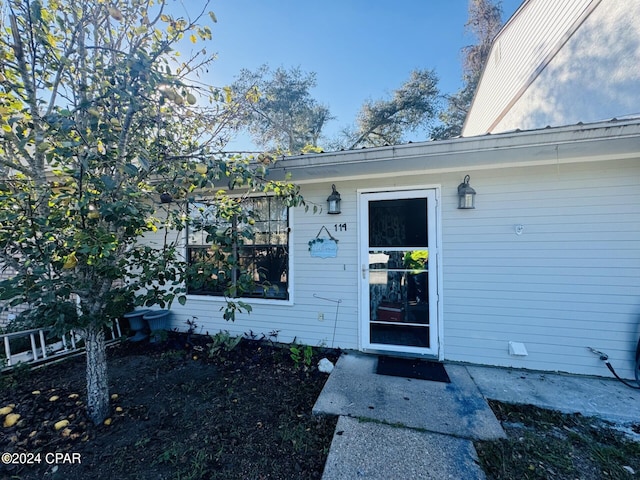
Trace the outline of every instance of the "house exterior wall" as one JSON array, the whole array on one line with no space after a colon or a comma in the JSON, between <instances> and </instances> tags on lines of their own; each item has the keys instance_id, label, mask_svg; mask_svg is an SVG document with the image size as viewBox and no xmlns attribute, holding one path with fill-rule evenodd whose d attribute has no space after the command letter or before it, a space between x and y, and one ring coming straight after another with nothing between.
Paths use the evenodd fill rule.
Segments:
<instances>
[{"instance_id":1,"label":"house exterior wall","mask_svg":"<svg viewBox=\"0 0 640 480\"><path fill-rule=\"evenodd\" d=\"M26 308L25 306L10 307L4 302L0 302L0 328L5 328L11 319L15 318L15 316ZM0 265L0 281L11 278L15 273L12 268Z\"/></svg>"},{"instance_id":2,"label":"house exterior wall","mask_svg":"<svg viewBox=\"0 0 640 480\"><path fill-rule=\"evenodd\" d=\"M323 206L334 182L342 197L342 213L335 216L296 209L292 217L293 286L291 302L250 301L254 312L240 315L234 323L225 322L219 309L223 304L212 298L191 296L185 306L174 304L174 326L184 329L186 320L195 315L202 333L227 330L234 334L266 335L279 330L277 341L359 349L359 287L357 190L440 185L441 189L442 251L442 344L444 360L608 376L608 371L587 346L607 352L620 374L632 378L632 359L639 333L640 252L637 247L640 236L640 158L613 161L480 169L463 172L446 172L354 180L342 179L301 185L306 200ZM337 258L311 258L307 242L316 237L324 225L339 242ZM466 173L471 174L471 184L477 191L476 210L457 210L456 188ZM509 355L509 341L524 343L529 355L522 357ZM516 225L522 225L522 234L516 234ZM335 225L347 225L336 231Z\"/></svg>"},{"instance_id":3,"label":"house exterior wall","mask_svg":"<svg viewBox=\"0 0 640 480\"><path fill-rule=\"evenodd\" d=\"M640 89L640 71L637 67L640 57L640 3L634 0L570 0L559 2L552 0L529 0L515 14L496 38L463 130L464 136L503 132L518 129L523 130L596 121L640 113L637 93Z\"/></svg>"},{"instance_id":4,"label":"house exterior wall","mask_svg":"<svg viewBox=\"0 0 640 480\"><path fill-rule=\"evenodd\" d=\"M235 335L252 335L269 337L271 332L279 332L272 339L287 343L294 341L309 345L353 349L358 348L358 327L357 318L358 292L356 212L355 194L349 195L347 185L340 184L338 189L342 195L342 213L338 215L326 215L326 199L331 190L331 181L305 186L302 192L311 207L307 213L303 207L290 210L290 284L290 301L247 299L252 307L252 313L237 314L235 322L227 322L222 317L224 302L217 298L190 294L184 307L175 302L172 307L174 328L186 329L186 321L195 316L200 333L215 333L221 330L226 330ZM307 243L318 235L322 226L326 227L338 241L338 253L336 258L311 258ZM335 232L334 224L346 224L346 230ZM313 204L323 208L323 213L312 213ZM319 236L328 237L323 231ZM341 189L346 189L344 195Z\"/></svg>"},{"instance_id":5,"label":"house exterior wall","mask_svg":"<svg viewBox=\"0 0 640 480\"><path fill-rule=\"evenodd\" d=\"M472 176L474 187L478 190L477 207L470 215L443 215L444 306L445 358L464 362L599 375L609 375L601 361L588 350L589 346L608 353L617 370L627 377L633 377L632 362L639 333L640 307L640 254L637 248L640 237L640 191L640 159L612 162L576 163L557 166L539 166L477 172ZM508 341L523 342L528 352L525 358L508 354ZM516 234L516 225L522 225L522 234Z\"/></svg>"}]
</instances>

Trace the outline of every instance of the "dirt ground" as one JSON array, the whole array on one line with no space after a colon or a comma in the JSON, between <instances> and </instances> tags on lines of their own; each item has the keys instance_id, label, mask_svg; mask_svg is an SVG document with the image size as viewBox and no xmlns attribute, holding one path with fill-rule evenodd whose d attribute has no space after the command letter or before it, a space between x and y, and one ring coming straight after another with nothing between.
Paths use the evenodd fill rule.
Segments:
<instances>
[{"instance_id":1,"label":"dirt ground","mask_svg":"<svg viewBox=\"0 0 640 480\"><path fill-rule=\"evenodd\" d=\"M182 335L173 334L165 341L155 344L126 342L109 349L109 368L112 414L106 424L93 426L85 414L84 357L33 371L18 368L12 375L0 375L0 408L9 407L10 412L0 410L0 424L7 421L12 413L21 415L14 426L0 426L0 479L258 479L320 479L337 420L333 417L313 417L311 409L329 375L319 372L315 365L325 356L335 363L340 352L274 345L271 341L244 340L230 351L207 336L193 336L187 343ZM603 421L532 407L489 402L506 431L508 439L474 443L488 480L525 479L631 479L640 477L640 444Z\"/></svg>"},{"instance_id":2,"label":"dirt ground","mask_svg":"<svg viewBox=\"0 0 640 480\"><path fill-rule=\"evenodd\" d=\"M20 417L13 427L0 427L0 450L11 454L0 465L0 478L25 479L215 479L320 479L334 430L337 418L311 416L312 407L328 376L315 367L322 355L336 361L336 351L314 351L311 358L292 358L290 349L269 343L244 340L231 351L221 350L208 359L207 336L186 345L180 345L182 338L172 338L157 345L124 343L109 349L109 371L112 414L106 425L93 426L85 412L84 357L78 358L31 372L23 369L10 376L1 376L0 407L11 406Z\"/></svg>"},{"instance_id":3,"label":"dirt ground","mask_svg":"<svg viewBox=\"0 0 640 480\"><path fill-rule=\"evenodd\" d=\"M592 417L585 417L578 414L567 415L529 405L511 405L490 400L490 406L502 424L508 439L474 443L488 480L524 480L529 479L590 480L613 479L627 480L640 477L640 443L636 434L640 432L640 425L633 425L629 432L621 431L614 425Z\"/></svg>"}]
</instances>

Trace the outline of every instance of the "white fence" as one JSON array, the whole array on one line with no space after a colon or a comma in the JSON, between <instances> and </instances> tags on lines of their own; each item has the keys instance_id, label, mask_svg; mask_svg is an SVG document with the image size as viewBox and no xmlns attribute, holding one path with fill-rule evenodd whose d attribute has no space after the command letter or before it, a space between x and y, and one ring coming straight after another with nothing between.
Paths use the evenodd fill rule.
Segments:
<instances>
[{"instance_id":1,"label":"white fence","mask_svg":"<svg viewBox=\"0 0 640 480\"><path fill-rule=\"evenodd\" d=\"M9 370L19 363L32 364L30 365L52 362L82 351L84 348L82 339L74 330L57 337L46 339L52 328L38 328L23 331L0 334L0 338L4 345L4 363L2 370ZM111 343L119 339L122 335L118 320L114 320L113 326L109 329L110 337L106 342ZM26 343L15 341L26 338L29 340L30 347L25 349L24 346L15 346L16 343ZM15 345L12 352L12 340Z\"/></svg>"}]
</instances>

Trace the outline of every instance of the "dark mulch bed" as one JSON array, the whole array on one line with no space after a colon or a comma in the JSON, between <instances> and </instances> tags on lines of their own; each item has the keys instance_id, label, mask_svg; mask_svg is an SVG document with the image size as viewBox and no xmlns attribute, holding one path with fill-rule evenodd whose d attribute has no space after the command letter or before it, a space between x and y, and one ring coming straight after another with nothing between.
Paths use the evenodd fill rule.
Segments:
<instances>
[{"instance_id":1,"label":"dark mulch bed","mask_svg":"<svg viewBox=\"0 0 640 480\"><path fill-rule=\"evenodd\" d=\"M0 427L0 451L26 455L17 457L20 462L32 460L33 464L0 464L0 478L33 479L37 478L86 479L134 478L139 479L320 479L334 430L337 418L312 416L311 409L328 376L316 369L317 361L324 356L335 362L338 352L315 350L311 362L293 361L290 349L269 343L244 340L230 352L217 352L214 358L208 358L206 344L209 338L202 336L185 349L168 348L180 344L180 338L157 345L124 343L109 350L110 392L112 396L112 414L108 425L93 426L85 414L84 357L77 358L31 372L24 369L1 377L0 408L15 403L13 411L21 416L15 427ZM55 430L55 423L67 419L68 426ZM67 463L79 459L81 463Z\"/></svg>"}]
</instances>

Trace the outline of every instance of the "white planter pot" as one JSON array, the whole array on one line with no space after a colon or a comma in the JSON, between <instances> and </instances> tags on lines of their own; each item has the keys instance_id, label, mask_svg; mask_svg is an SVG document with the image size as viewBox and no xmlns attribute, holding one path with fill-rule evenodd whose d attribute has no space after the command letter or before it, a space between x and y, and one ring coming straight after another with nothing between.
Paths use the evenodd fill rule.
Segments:
<instances>
[{"instance_id":1,"label":"white planter pot","mask_svg":"<svg viewBox=\"0 0 640 480\"><path fill-rule=\"evenodd\" d=\"M164 310L157 310L148 312L144 315L143 319L147 322L152 333L152 341L156 341L160 338L157 334L153 336L153 332L157 332L165 330L169 330L170 322L170 318L171 312Z\"/></svg>"},{"instance_id":2,"label":"white planter pot","mask_svg":"<svg viewBox=\"0 0 640 480\"><path fill-rule=\"evenodd\" d=\"M138 310L125 314L123 317L128 320L131 332L135 332L133 336L128 339L135 342L143 340L148 337L147 331L148 329L146 321L144 319L145 315L151 311L147 309L142 310Z\"/></svg>"}]
</instances>

